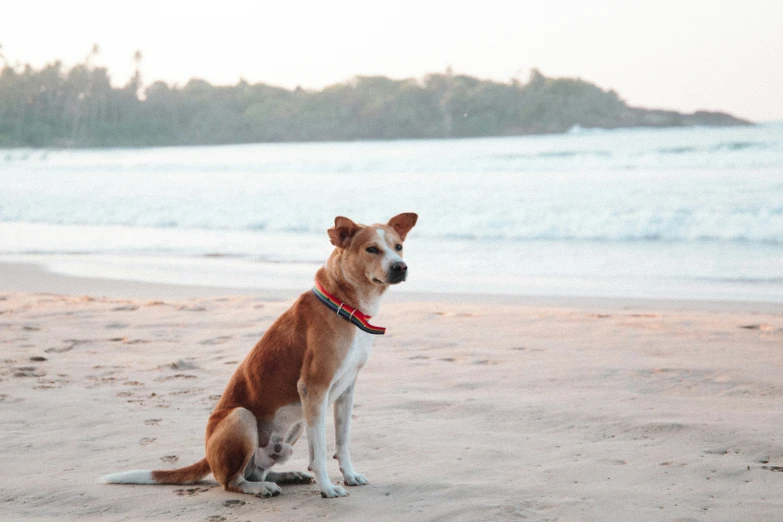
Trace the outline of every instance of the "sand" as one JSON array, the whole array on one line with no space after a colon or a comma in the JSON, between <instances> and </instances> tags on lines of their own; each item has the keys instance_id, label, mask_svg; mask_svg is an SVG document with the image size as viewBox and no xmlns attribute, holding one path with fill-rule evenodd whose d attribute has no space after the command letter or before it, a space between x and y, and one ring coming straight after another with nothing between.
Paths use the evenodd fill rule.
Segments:
<instances>
[{"instance_id":1,"label":"sand","mask_svg":"<svg viewBox=\"0 0 783 522\"><path fill-rule=\"evenodd\" d=\"M110 287L53 277L45 288L5 266L0 282L0 508L0 519L159 520L503 520L581 521L592 520L780 520L783 514L783 306L773 304L599 300L514 299L449 296L391 296L374 322L388 328L359 377L352 439L354 463L372 484L350 489L348 498L322 500L315 485L285 486L282 496L266 499L222 491L211 479L197 486L143 486L103 485L96 480L103 474L131 469L172 468L189 464L203 457L203 431L207 417L235 367L269 325L292 302L293 294L222 295L216 289L179 289L115 282ZM306 446L301 440L283 469L306 470ZM335 460L329 462L332 481L342 482Z\"/></svg>"}]
</instances>

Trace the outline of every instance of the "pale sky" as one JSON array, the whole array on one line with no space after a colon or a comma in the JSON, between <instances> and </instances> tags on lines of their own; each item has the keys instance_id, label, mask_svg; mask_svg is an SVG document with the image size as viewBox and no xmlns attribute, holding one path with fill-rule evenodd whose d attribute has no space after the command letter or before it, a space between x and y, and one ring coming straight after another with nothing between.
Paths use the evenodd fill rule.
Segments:
<instances>
[{"instance_id":1,"label":"pale sky","mask_svg":"<svg viewBox=\"0 0 783 522\"><path fill-rule=\"evenodd\" d=\"M526 79L534 66L550 77L578 77L615 90L631 105L689 111L700 109L721 110L758 121L783 118L783 0L720 1L716 0L503 1L487 0L478 2L406 0L392 2L327 0L315 1L149 1L121 2L76 0L48 2L29 0L4 2L0 10L0 43L7 61L38 65L59 59L69 65L82 60L96 42L101 52L95 62L108 67L117 85L125 82L132 70L132 56L137 49L143 51L142 73L146 84L156 80L182 84L195 76L217 84L234 84L239 79L289 87L319 88L360 75L383 75L395 78L419 77L451 67L456 72L495 80Z\"/></svg>"}]
</instances>

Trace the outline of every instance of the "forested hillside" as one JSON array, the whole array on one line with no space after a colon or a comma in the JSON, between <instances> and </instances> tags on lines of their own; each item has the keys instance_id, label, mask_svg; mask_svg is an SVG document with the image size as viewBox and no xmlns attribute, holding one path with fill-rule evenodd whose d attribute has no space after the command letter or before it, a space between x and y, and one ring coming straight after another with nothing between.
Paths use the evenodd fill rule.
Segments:
<instances>
[{"instance_id":1,"label":"forested hillside","mask_svg":"<svg viewBox=\"0 0 783 522\"><path fill-rule=\"evenodd\" d=\"M749 123L724 113L704 112L689 114L629 107L614 91L607 91L583 80L548 78L534 70L527 82L500 83L447 72L428 75L420 79L395 80L383 77L359 77L319 90L288 89L242 81L233 86L216 86L197 78L180 87L157 81L143 88L139 71L123 87L113 87L108 69L90 64L90 60L67 69L58 61L41 68L5 65L0 74L0 147L126 147L292 141L404 139L516 135L565 132L574 126L609 128L645 126L730 125Z\"/></svg>"}]
</instances>

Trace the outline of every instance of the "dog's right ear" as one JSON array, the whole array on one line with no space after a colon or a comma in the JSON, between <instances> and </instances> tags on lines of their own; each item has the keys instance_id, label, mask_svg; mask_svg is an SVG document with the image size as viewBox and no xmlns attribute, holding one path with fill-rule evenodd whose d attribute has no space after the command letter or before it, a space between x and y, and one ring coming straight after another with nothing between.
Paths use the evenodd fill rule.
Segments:
<instances>
[{"instance_id":1,"label":"dog's right ear","mask_svg":"<svg viewBox=\"0 0 783 522\"><path fill-rule=\"evenodd\" d=\"M355 223L351 220L342 216L337 216L335 219L335 226L327 230L331 243L338 248L344 249L349 246L354 235L360 230L360 226Z\"/></svg>"}]
</instances>

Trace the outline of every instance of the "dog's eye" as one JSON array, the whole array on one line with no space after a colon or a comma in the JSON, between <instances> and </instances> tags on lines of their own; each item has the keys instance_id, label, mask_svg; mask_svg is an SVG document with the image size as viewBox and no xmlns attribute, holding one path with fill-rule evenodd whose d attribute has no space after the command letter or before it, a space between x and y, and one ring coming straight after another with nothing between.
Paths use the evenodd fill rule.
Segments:
<instances>
[{"instance_id":1,"label":"dog's eye","mask_svg":"<svg viewBox=\"0 0 783 522\"><path fill-rule=\"evenodd\" d=\"M397 244L395 247L395 248L397 251L401 251L403 247L402 246L401 244Z\"/></svg>"},{"instance_id":2,"label":"dog's eye","mask_svg":"<svg viewBox=\"0 0 783 522\"><path fill-rule=\"evenodd\" d=\"M371 246L367 248L366 247L366 252L373 254L378 254L379 252L378 248L374 247L375 246Z\"/></svg>"}]
</instances>

